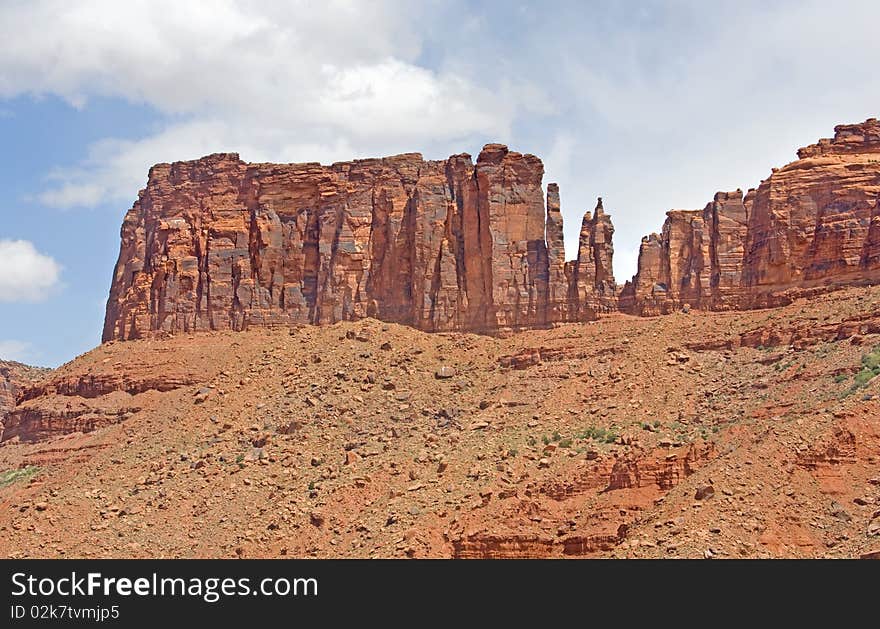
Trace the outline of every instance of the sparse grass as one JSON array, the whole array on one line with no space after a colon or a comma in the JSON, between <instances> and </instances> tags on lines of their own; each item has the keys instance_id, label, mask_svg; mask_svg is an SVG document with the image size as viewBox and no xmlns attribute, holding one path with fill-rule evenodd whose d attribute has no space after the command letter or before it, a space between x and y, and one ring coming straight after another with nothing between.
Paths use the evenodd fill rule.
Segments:
<instances>
[{"instance_id":1,"label":"sparse grass","mask_svg":"<svg viewBox=\"0 0 880 629\"><path fill-rule=\"evenodd\" d=\"M568 438L559 441L559 444L558 444L560 448L570 448L572 445L572 439Z\"/></svg>"},{"instance_id":2,"label":"sparse grass","mask_svg":"<svg viewBox=\"0 0 880 629\"><path fill-rule=\"evenodd\" d=\"M27 466L25 467L0 473L0 488L4 488L16 482L28 480L40 472L41 468L37 466Z\"/></svg>"},{"instance_id":3,"label":"sparse grass","mask_svg":"<svg viewBox=\"0 0 880 629\"><path fill-rule=\"evenodd\" d=\"M873 347L871 352L862 356L861 361L862 367L860 371L856 373L851 386L843 395L843 397L850 395L867 386L876 376L880 375L880 345Z\"/></svg>"},{"instance_id":4,"label":"sparse grass","mask_svg":"<svg viewBox=\"0 0 880 629\"><path fill-rule=\"evenodd\" d=\"M880 345L877 345L870 353L863 356L862 359L862 363L865 368L875 371L880 370Z\"/></svg>"},{"instance_id":5,"label":"sparse grass","mask_svg":"<svg viewBox=\"0 0 880 629\"><path fill-rule=\"evenodd\" d=\"M853 388L862 388L866 386L877 374L879 373L867 368L864 368L855 375Z\"/></svg>"},{"instance_id":6,"label":"sparse grass","mask_svg":"<svg viewBox=\"0 0 880 629\"><path fill-rule=\"evenodd\" d=\"M840 373L833 377L834 382L838 384L843 382L847 380L847 375L842 373Z\"/></svg>"},{"instance_id":7,"label":"sparse grass","mask_svg":"<svg viewBox=\"0 0 880 629\"><path fill-rule=\"evenodd\" d=\"M585 429L576 435L578 439L589 439L600 442L609 443L613 443L617 440L618 436L614 431L600 427L590 426Z\"/></svg>"}]
</instances>

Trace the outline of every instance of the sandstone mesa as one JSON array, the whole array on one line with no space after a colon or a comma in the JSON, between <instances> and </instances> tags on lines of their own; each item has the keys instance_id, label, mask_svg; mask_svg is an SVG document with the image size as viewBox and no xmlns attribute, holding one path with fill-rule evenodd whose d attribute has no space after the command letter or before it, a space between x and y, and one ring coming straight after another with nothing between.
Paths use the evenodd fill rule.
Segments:
<instances>
[{"instance_id":1,"label":"sandstone mesa","mask_svg":"<svg viewBox=\"0 0 880 629\"><path fill-rule=\"evenodd\" d=\"M247 164L233 154L215 154L195 161L156 165L122 227L122 242L107 307L103 340L140 338L155 333L246 329L253 326L333 323L370 317L432 331L494 332L593 320L601 313L619 310L638 315L664 314L687 306L707 310L747 309L790 303L792 294L823 287L876 281L880 275L880 123L871 118L862 124L836 126L834 137L799 150L799 160L775 171L755 189L720 193L702 210L670 210L661 234L651 234L642 240L637 274L619 290L612 271L614 228L601 203L583 218L575 261L565 262L559 187L551 182L543 196L543 163L533 155L516 153L499 144L486 145L474 164L466 153L441 161L426 161L417 153L331 164Z\"/></svg>"},{"instance_id":2,"label":"sandstone mesa","mask_svg":"<svg viewBox=\"0 0 880 629\"><path fill-rule=\"evenodd\" d=\"M103 340L140 338L156 331L240 330L259 325L325 324L371 317L428 331L490 331L542 327L557 322L594 320L600 299L613 297L611 229L599 207L593 220L585 219L578 260L565 264L557 187L550 185L546 207L542 185L543 165L537 157L509 151L505 146L490 143L473 163L468 154L455 155L444 161L425 161L418 153L332 164L246 164L234 154L216 154L198 160L153 166L147 186L123 222L121 249L108 304Z\"/></svg>"}]
</instances>

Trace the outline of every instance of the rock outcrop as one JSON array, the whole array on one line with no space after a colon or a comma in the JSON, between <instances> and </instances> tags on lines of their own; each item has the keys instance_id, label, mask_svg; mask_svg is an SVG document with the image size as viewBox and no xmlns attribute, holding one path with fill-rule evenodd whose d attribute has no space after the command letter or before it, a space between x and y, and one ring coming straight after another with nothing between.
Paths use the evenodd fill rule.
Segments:
<instances>
[{"instance_id":1,"label":"rock outcrop","mask_svg":"<svg viewBox=\"0 0 880 629\"><path fill-rule=\"evenodd\" d=\"M599 197L594 213L587 212L583 218L579 238L577 259L569 263L568 277L570 289L569 302L579 315L570 320L584 320L591 312L608 312L617 310L617 287L613 274L613 247L612 240L614 229L609 216L605 214L601 197Z\"/></svg>"},{"instance_id":2,"label":"rock outcrop","mask_svg":"<svg viewBox=\"0 0 880 629\"><path fill-rule=\"evenodd\" d=\"M13 381L14 375L10 364L6 362L0 362L0 423L4 419L6 414L15 404L16 387Z\"/></svg>"},{"instance_id":3,"label":"rock outcrop","mask_svg":"<svg viewBox=\"0 0 880 629\"><path fill-rule=\"evenodd\" d=\"M735 309L741 305L744 249L750 211L741 191L717 193L713 201L700 211L674 210L669 212L661 234L652 234L642 239L639 255L638 272L631 282L627 282L620 294L620 308L625 311L641 315L665 314L685 306L713 310Z\"/></svg>"},{"instance_id":4,"label":"rock outcrop","mask_svg":"<svg viewBox=\"0 0 880 629\"><path fill-rule=\"evenodd\" d=\"M38 380L50 370L25 365L17 362L0 360L0 437L2 437L7 417L15 407L17 398L23 388Z\"/></svg>"},{"instance_id":5,"label":"rock outcrop","mask_svg":"<svg viewBox=\"0 0 880 629\"><path fill-rule=\"evenodd\" d=\"M542 190L543 164L536 156L513 152L498 144L488 144L474 164L467 153L441 161L426 161L418 153L332 164L247 164L235 154L217 154L193 161L153 166L147 186L123 221L121 249L108 301L103 340L141 338L150 334L247 328L262 325L322 324L373 317L430 331L462 330L488 332L547 326L555 322L591 320L613 292L610 219L599 209L585 220L580 259L565 265L558 186L548 185L546 209Z\"/></svg>"},{"instance_id":6,"label":"rock outcrop","mask_svg":"<svg viewBox=\"0 0 880 629\"><path fill-rule=\"evenodd\" d=\"M19 379L14 407L10 408L0 429L0 442L11 440L31 442L73 432L89 432L124 420L140 410L140 400L159 393L179 392L192 385L209 382L220 370L218 354L229 350L228 342L218 347L218 339L206 335L196 343L182 343L171 351L161 346L162 341L149 340L132 343L115 360L109 361L102 352L108 346L102 346L55 370L31 370L29 379ZM85 369L80 366L83 362L89 363Z\"/></svg>"},{"instance_id":7,"label":"rock outcrop","mask_svg":"<svg viewBox=\"0 0 880 629\"><path fill-rule=\"evenodd\" d=\"M629 313L645 315L663 314L686 306L710 310L721 310L762 307L787 304L795 296L817 288L880 281L880 123L874 118L860 124L836 126L835 137L798 150L798 160L774 171L756 190L719 193L703 211L669 211L661 234L654 234L642 239L637 276L622 289L619 308Z\"/></svg>"}]
</instances>

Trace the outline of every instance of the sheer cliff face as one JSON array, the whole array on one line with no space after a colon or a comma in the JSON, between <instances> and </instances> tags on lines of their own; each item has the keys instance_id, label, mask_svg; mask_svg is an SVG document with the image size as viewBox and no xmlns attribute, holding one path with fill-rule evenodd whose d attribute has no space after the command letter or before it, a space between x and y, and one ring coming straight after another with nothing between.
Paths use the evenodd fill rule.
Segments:
<instances>
[{"instance_id":1,"label":"sheer cliff face","mask_svg":"<svg viewBox=\"0 0 880 629\"><path fill-rule=\"evenodd\" d=\"M721 192L701 211L674 210L669 212L661 234L652 234L641 241L637 275L625 285L620 297L620 309L636 314L645 315L666 314L688 303L691 307L717 310L737 308L740 304L744 247L749 217L749 201L744 202L742 191Z\"/></svg>"},{"instance_id":2,"label":"sheer cliff face","mask_svg":"<svg viewBox=\"0 0 880 629\"><path fill-rule=\"evenodd\" d=\"M593 213L587 212L583 218L579 238L577 259L569 263L570 291L569 301L580 312L609 312L617 309L617 288L613 273L613 247L612 240L614 229L609 216L604 211L602 200L600 197Z\"/></svg>"},{"instance_id":3,"label":"sheer cliff face","mask_svg":"<svg viewBox=\"0 0 880 629\"><path fill-rule=\"evenodd\" d=\"M876 279L880 265L880 219L877 201L880 196L880 122L872 119L861 124L836 126L835 137L798 150L799 160L777 171L760 185L754 195L754 205L746 245L748 253L744 261L744 282L760 300L764 294L793 285L809 287L829 281L842 282Z\"/></svg>"},{"instance_id":4,"label":"sheer cliff face","mask_svg":"<svg viewBox=\"0 0 880 629\"><path fill-rule=\"evenodd\" d=\"M759 307L786 304L794 293L833 283L850 283L880 280L880 213L877 202L880 192L880 123L873 118L861 124L837 126L834 139L826 139L797 152L800 159L774 172L766 181L743 197L742 192L719 193L703 211L669 211L662 232L642 239L637 276L622 289L619 308L630 313L648 315L667 313L685 306L713 310Z\"/></svg>"},{"instance_id":5,"label":"sheer cliff face","mask_svg":"<svg viewBox=\"0 0 880 629\"><path fill-rule=\"evenodd\" d=\"M542 185L543 166L538 157L511 152L502 145L486 145L474 164L466 153L441 161L425 161L418 153L335 164L247 164L233 154L217 154L194 161L157 165L151 169L148 184L126 217L121 232L122 243L107 308L103 340L139 338L156 332L241 329L256 325L324 324L370 316L433 331L487 331L539 327L564 320L589 320L596 316L591 304L571 306L569 279L566 273L557 187L551 183L545 208Z\"/></svg>"}]
</instances>

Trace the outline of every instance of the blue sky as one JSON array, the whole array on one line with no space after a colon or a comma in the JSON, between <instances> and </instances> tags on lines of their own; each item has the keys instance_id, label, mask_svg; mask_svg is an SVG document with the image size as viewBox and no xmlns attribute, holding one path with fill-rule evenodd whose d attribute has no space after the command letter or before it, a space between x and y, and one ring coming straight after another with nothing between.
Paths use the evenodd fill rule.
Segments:
<instances>
[{"instance_id":1,"label":"blue sky","mask_svg":"<svg viewBox=\"0 0 880 629\"><path fill-rule=\"evenodd\" d=\"M0 215L0 357L55 367L98 344L121 221L153 163L195 158L214 151L237 151L248 161L332 161L418 150L433 159L464 151L476 154L486 141L499 141L544 159L548 181L560 183L567 246L573 255L581 217L601 194L615 222L615 273L621 282L633 274L640 236L660 229L666 210L702 208L717 190L754 187L776 167L793 160L797 148L832 134L834 125L880 115L880 81L875 80L880 54L875 27L880 10L876 2L699 2L689 1L521 2L431 1L325 2L165 1L140 2L11 0L0 6Z\"/></svg>"}]
</instances>

